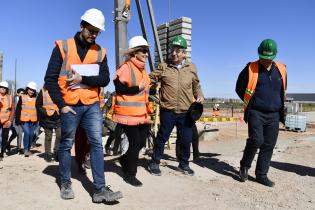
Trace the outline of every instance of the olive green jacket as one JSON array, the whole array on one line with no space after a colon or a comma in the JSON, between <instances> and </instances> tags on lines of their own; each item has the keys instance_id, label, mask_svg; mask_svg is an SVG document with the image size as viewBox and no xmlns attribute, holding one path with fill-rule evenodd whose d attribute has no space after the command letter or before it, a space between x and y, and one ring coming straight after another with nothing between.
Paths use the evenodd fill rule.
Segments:
<instances>
[{"instance_id":1,"label":"olive green jacket","mask_svg":"<svg viewBox=\"0 0 315 210\"><path fill-rule=\"evenodd\" d=\"M164 108L173 111L177 113L182 113L187 111L192 103L199 97L203 97L203 95L199 81L197 73L196 66L192 63L186 62L179 71L174 65L170 64L163 63L159 64L157 68L150 75L151 83L154 84L160 82L160 90L159 95L161 108Z\"/></svg>"}]
</instances>

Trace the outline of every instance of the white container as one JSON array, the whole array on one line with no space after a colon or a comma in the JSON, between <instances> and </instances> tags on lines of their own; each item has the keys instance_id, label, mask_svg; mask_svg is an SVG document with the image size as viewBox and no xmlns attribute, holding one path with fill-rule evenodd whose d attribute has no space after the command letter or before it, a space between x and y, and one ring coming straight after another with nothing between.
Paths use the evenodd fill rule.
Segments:
<instances>
[{"instance_id":1,"label":"white container","mask_svg":"<svg viewBox=\"0 0 315 210\"><path fill-rule=\"evenodd\" d=\"M288 114L287 113L285 122L286 130L288 130L302 132L304 132L306 129L306 116L302 115L294 114Z\"/></svg>"}]
</instances>

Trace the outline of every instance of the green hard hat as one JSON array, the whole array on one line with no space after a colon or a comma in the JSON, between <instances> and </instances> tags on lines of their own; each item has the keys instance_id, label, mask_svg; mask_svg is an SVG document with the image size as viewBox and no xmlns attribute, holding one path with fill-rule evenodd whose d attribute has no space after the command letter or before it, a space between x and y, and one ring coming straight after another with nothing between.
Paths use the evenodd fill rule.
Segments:
<instances>
[{"instance_id":1,"label":"green hard hat","mask_svg":"<svg viewBox=\"0 0 315 210\"><path fill-rule=\"evenodd\" d=\"M271 39L267 39L263 40L258 48L258 50L259 58L264 59L272 60L276 57L277 51L277 45L275 41Z\"/></svg>"},{"instance_id":2,"label":"green hard hat","mask_svg":"<svg viewBox=\"0 0 315 210\"><path fill-rule=\"evenodd\" d=\"M171 41L171 46L178 46L182 48L187 49L187 43L186 39L179 35L175 36Z\"/></svg>"}]
</instances>

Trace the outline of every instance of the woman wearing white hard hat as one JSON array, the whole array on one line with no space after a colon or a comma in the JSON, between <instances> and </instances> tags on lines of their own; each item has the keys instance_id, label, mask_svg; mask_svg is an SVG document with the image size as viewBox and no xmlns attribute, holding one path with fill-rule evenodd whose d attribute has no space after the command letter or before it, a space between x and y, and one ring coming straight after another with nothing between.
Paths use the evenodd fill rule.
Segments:
<instances>
[{"instance_id":1,"label":"woman wearing white hard hat","mask_svg":"<svg viewBox=\"0 0 315 210\"><path fill-rule=\"evenodd\" d=\"M148 132L150 120L148 105L149 88L150 80L145 68L146 61L147 55L148 57L149 46L146 40L141 36L135 36L129 40L129 47L126 53L127 60L118 69L114 81L116 92L116 98L114 106L113 121L118 123L122 127L128 138L129 144L128 151L123 155L119 159L124 175L124 181L125 181L133 186L139 187L143 184L136 178L138 158L141 148L145 146L145 143Z\"/></svg>"},{"instance_id":2,"label":"woman wearing white hard hat","mask_svg":"<svg viewBox=\"0 0 315 210\"><path fill-rule=\"evenodd\" d=\"M23 141L24 149L24 155L25 157L29 157L32 153L30 151L33 139L34 139L34 135L38 120L37 116L36 105L36 92L37 86L35 82L29 82L25 90L24 94L20 96L18 103L16 107L16 124L21 125L24 133Z\"/></svg>"},{"instance_id":3,"label":"woman wearing white hard hat","mask_svg":"<svg viewBox=\"0 0 315 210\"><path fill-rule=\"evenodd\" d=\"M8 94L9 90L9 86L7 81L3 81L1 82L0 83L0 137L1 147L0 160L2 160L4 156L4 153L8 146L7 141L10 128L12 126L12 122L14 118L14 112L15 114L13 97L12 96Z\"/></svg>"}]
</instances>

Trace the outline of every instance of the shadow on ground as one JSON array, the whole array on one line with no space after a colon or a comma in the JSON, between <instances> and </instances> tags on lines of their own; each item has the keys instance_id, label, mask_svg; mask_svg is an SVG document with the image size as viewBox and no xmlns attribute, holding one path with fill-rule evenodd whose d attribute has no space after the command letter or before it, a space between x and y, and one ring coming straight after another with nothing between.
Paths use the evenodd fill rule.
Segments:
<instances>
[{"instance_id":1,"label":"shadow on ground","mask_svg":"<svg viewBox=\"0 0 315 210\"><path fill-rule=\"evenodd\" d=\"M270 165L275 168L281 170L289 172L295 173L302 176L311 176L315 177L315 168L310 167L306 166L289 163L279 162L275 161L271 161Z\"/></svg>"}]
</instances>

